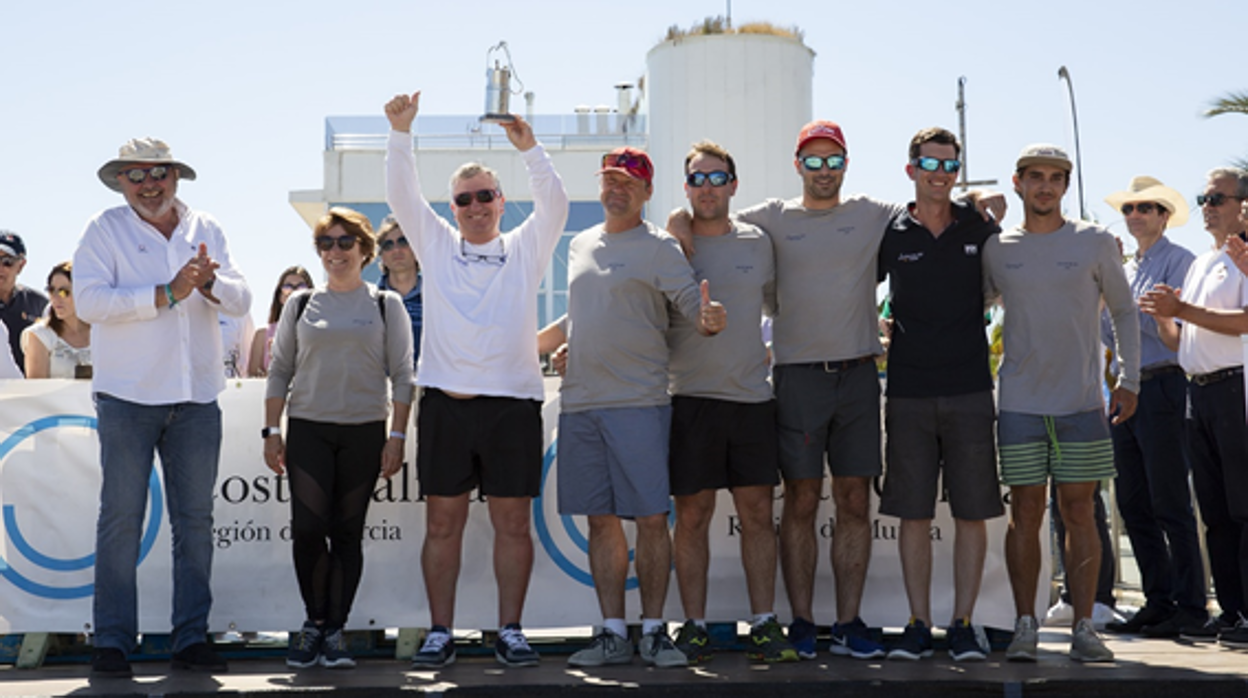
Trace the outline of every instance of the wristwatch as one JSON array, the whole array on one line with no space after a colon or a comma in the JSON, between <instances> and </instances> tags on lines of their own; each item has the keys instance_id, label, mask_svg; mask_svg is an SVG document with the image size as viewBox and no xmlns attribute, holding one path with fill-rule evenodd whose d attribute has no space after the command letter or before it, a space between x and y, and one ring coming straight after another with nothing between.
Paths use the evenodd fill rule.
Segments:
<instances>
[{"instance_id":1,"label":"wristwatch","mask_svg":"<svg viewBox=\"0 0 1248 698\"><path fill-rule=\"evenodd\" d=\"M277 435L281 435L280 427L274 426L267 426L262 428L261 432L262 438L266 439L270 436Z\"/></svg>"}]
</instances>

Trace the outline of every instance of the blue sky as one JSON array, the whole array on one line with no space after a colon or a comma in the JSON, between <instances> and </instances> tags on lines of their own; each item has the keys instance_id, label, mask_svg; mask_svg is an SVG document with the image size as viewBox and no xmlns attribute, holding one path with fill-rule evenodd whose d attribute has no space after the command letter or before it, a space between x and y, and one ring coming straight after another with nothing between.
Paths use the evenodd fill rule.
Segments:
<instances>
[{"instance_id":1,"label":"blue sky","mask_svg":"<svg viewBox=\"0 0 1248 698\"><path fill-rule=\"evenodd\" d=\"M324 119L328 115L372 115L393 93L421 89L425 114L476 114L482 108L484 51L505 39L538 113L570 113L576 104L615 104L612 84L644 74L646 53L673 23L684 26L725 11L727 3L571 0L532 2L256 2L166 3L150 6L51 1L6 4L0 14L6 37L0 44L0 226L23 234L31 251L22 282L40 288L51 265L70 257L87 217L122 200L99 183L94 172L127 138L148 135L164 138L199 174L199 181L182 184L181 198L220 219L258 298L252 314L261 320L278 271L296 262L319 271L304 225L287 201L289 190L320 188ZM1248 154L1248 116L1200 117L1208 101L1230 90L1248 90L1243 56L1248 40L1248 4L1242 0L1018 3L1001 1L833 3L783 0L736 0L731 6L735 23L756 20L799 26L815 53L814 116L841 122L852 152L845 190L901 200L912 192L903 170L909 136L922 127L938 124L956 130L956 80L967 77L969 167L972 178L997 178L1006 189L1014 158L1027 142L1050 141L1073 148L1069 103L1057 69L1067 65L1076 90L1087 206L1099 220L1125 236L1121 219L1101 199L1139 174L1150 174L1194 198L1208 169ZM1191 249L1204 249L1208 240L1197 213L1174 237ZM1073 189L1065 201L1068 212L1079 213ZM1016 204L1006 224L1020 220Z\"/></svg>"}]
</instances>

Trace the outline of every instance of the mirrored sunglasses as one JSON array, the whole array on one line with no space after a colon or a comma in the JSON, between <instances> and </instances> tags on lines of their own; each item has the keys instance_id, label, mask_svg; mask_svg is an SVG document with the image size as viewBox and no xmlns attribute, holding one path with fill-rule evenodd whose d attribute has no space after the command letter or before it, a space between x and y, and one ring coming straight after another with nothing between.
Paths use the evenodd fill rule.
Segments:
<instances>
[{"instance_id":1,"label":"mirrored sunglasses","mask_svg":"<svg viewBox=\"0 0 1248 698\"><path fill-rule=\"evenodd\" d=\"M919 157L911 160L911 164L922 170L929 172L935 172L940 169L947 173L955 173L959 171L961 166L960 160L956 159L942 159L931 157Z\"/></svg>"},{"instance_id":2,"label":"mirrored sunglasses","mask_svg":"<svg viewBox=\"0 0 1248 698\"><path fill-rule=\"evenodd\" d=\"M167 178L172 170L171 167L164 165L158 165L147 168L130 168L120 173L133 184L141 184L149 177L154 181L162 181Z\"/></svg>"},{"instance_id":3,"label":"mirrored sunglasses","mask_svg":"<svg viewBox=\"0 0 1248 698\"><path fill-rule=\"evenodd\" d=\"M308 284L301 282L297 283L283 283L280 288L283 290L290 291L292 292L309 288ZM318 244L319 247L319 241Z\"/></svg>"},{"instance_id":4,"label":"mirrored sunglasses","mask_svg":"<svg viewBox=\"0 0 1248 698\"><path fill-rule=\"evenodd\" d=\"M316 246L318 250L324 252L332 250L335 245L341 250L350 250L356 246L357 238L352 235L343 235L338 237L326 236L318 236L315 241Z\"/></svg>"},{"instance_id":5,"label":"mirrored sunglasses","mask_svg":"<svg viewBox=\"0 0 1248 698\"><path fill-rule=\"evenodd\" d=\"M50 297L58 297L62 299L66 299L72 296L72 287L50 287L50 286L45 289Z\"/></svg>"},{"instance_id":6,"label":"mirrored sunglasses","mask_svg":"<svg viewBox=\"0 0 1248 698\"><path fill-rule=\"evenodd\" d=\"M819 171L826 165L827 169L835 171L843 170L846 163L846 157L843 155L831 155L824 157L809 155L801 158L802 166L809 171Z\"/></svg>"},{"instance_id":7,"label":"mirrored sunglasses","mask_svg":"<svg viewBox=\"0 0 1248 698\"><path fill-rule=\"evenodd\" d=\"M496 189L482 189L475 192L462 192L456 195L453 200L456 205L461 208L469 206L475 198L476 201L483 204L491 203L501 193Z\"/></svg>"},{"instance_id":8,"label":"mirrored sunglasses","mask_svg":"<svg viewBox=\"0 0 1248 698\"><path fill-rule=\"evenodd\" d=\"M648 159L639 155L624 153L613 154L609 153L602 157L602 168L622 168L634 176L647 181L651 180L653 176L652 165Z\"/></svg>"},{"instance_id":9,"label":"mirrored sunglasses","mask_svg":"<svg viewBox=\"0 0 1248 698\"><path fill-rule=\"evenodd\" d=\"M717 170L710 172L693 172L688 174L686 180L688 185L692 187L699 188L709 182L712 187L721 187L733 181L736 177L725 171Z\"/></svg>"}]
</instances>

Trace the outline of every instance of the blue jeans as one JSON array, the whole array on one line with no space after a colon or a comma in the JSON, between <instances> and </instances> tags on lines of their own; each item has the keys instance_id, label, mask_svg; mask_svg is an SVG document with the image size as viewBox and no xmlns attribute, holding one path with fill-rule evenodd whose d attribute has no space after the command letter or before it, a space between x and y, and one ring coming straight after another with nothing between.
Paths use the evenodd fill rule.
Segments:
<instances>
[{"instance_id":1,"label":"blue jeans","mask_svg":"<svg viewBox=\"0 0 1248 698\"><path fill-rule=\"evenodd\" d=\"M97 527L94 606L95 646L115 648L127 653L135 647L138 633L136 574L154 454L159 453L171 531L173 560L172 647L175 652L206 639L212 599L210 581L213 550L212 527L213 500L222 432L220 410L216 402L147 406L99 393L95 394L103 476Z\"/></svg>"}]
</instances>

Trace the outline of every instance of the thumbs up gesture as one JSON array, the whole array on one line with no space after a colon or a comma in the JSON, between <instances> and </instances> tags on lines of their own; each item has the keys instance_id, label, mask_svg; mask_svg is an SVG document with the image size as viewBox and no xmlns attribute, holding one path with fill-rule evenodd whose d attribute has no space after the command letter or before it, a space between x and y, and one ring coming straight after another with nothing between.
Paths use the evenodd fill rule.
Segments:
<instances>
[{"instance_id":1,"label":"thumbs up gesture","mask_svg":"<svg viewBox=\"0 0 1248 698\"><path fill-rule=\"evenodd\" d=\"M710 337L717 334L725 329L727 320L726 311L722 304L711 299L709 289L709 281L703 280L700 285L701 305L699 320L699 332Z\"/></svg>"}]
</instances>

